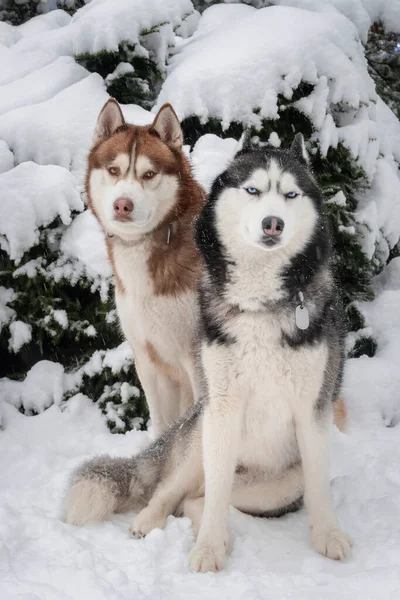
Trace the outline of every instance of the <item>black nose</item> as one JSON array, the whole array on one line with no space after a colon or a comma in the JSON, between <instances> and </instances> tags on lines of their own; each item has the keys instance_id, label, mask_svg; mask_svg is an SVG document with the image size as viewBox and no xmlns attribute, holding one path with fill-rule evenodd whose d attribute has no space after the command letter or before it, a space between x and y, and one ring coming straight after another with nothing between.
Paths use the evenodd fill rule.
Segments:
<instances>
[{"instance_id":1,"label":"black nose","mask_svg":"<svg viewBox=\"0 0 400 600\"><path fill-rule=\"evenodd\" d=\"M284 228L284 221L277 217L273 216L269 216L264 218L262 222L262 228L265 235L276 236L276 237L280 236Z\"/></svg>"}]
</instances>

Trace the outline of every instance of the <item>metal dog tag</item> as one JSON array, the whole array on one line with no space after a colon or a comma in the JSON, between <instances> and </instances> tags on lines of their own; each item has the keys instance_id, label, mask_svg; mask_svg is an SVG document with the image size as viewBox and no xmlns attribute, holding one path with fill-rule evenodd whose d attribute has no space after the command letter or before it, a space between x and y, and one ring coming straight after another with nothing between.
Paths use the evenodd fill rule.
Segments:
<instances>
[{"instance_id":1,"label":"metal dog tag","mask_svg":"<svg viewBox=\"0 0 400 600\"><path fill-rule=\"evenodd\" d=\"M304 297L302 292L299 292L299 296L300 304L296 307L295 314L295 319L297 327L302 330L306 330L309 326L309 312L307 308L304 304Z\"/></svg>"},{"instance_id":2,"label":"metal dog tag","mask_svg":"<svg viewBox=\"0 0 400 600\"><path fill-rule=\"evenodd\" d=\"M298 305L296 308L295 315L296 325L299 329L304 330L306 330L309 326L309 313L308 309L304 306Z\"/></svg>"}]
</instances>

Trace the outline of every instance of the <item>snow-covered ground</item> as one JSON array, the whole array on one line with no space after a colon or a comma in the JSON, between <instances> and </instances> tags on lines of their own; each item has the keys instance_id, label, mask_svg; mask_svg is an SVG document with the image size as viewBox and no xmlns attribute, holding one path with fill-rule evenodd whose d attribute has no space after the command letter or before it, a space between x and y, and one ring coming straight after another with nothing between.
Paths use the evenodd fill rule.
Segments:
<instances>
[{"instance_id":1,"label":"snow-covered ground","mask_svg":"<svg viewBox=\"0 0 400 600\"><path fill-rule=\"evenodd\" d=\"M337 563L318 555L310 544L305 510L276 520L257 519L231 510L231 527L234 538L234 548L224 571L218 574L193 574L187 569L188 554L195 543L189 520L170 517L165 530L155 530L143 540L133 540L128 530L133 514L118 515L105 523L79 528L63 524L59 518L62 498L71 469L85 457L104 452L125 457L143 448L149 441L148 433L135 431L122 435L111 435L94 403L80 394L62 406L53 406L36 417L24 416L14 407L5 403L1 406L2 431L0 437L0 597L4 600L128 600L200 599L219 600L223 598L247 600L292 598L297 600L328 599L397 600L400 587L400 474L399 413L380 401L399 391L400 364L378 357L370 360L357 359L349 362L345 388L350 414L348 436L333 430L332 488L339 518L354 540L353 556L345 563ZM399 291L400 268L397 272L397 291L388 291L375 308L378 313L390 313L397 321L397 344L400 344ZM399 398L394 396L393 403L400 407Z\"/></svg>"},{"instance_id":2,"label":"snow-covered ground","mask_svg":"<svg viewBox=\"0 0 400 600\"><path fill-rule=\"evenodd\" d=\"M397 600L400 586L400 262L399 257L376 280L377 299L363 307L368 324L378 336L379 350L374 358L361 358L348 361L343 392L348 406L349 420L347 435L332 430L332 491L340 520L354 540L353 554L346 563L333 562L317 554L310 544L305 510L274 520L255 519L231 508L231 526L235 546L224 571L218 574L191 574L187 562L194 540L189 520L170 517L165 530L155 530L143 540L134 540L128 530L133 513L115 516L108 522L81 528L65 525L60 519L62 500L71 470L85 458L101 453L128 456L144 448L151 438L146 432L132 431L124 435L109 433L101 414L91 400L80 394L63 404L58 403L35 417L22 415L16 407L4 401L0 406L0 597L4 600L158 600L187 598L217 600L222 598L249 600L292 598L298 600L350 598L364 600ZM32 379L25 388L34 405L40 402ZM48 371L47 375L57 382L63 373Z\"/></svg>"},{"instance_id":3,"label":"snow-covered ground","mask_svg":"<svg viewBox=\"0 0 400 600\"><path fill-rule=\"evenodd\" d=\"M311 120L322 151L341 140L366 170L372 187L359 198L357 219L364 227L364 250L371 258L378 249L385 260L400 231L400 184L397 168L400 157L400 124L379 98L368 75L360 39L365 41L370 23L378 18L400 32L400 5L397 0L278 0L282 6L258 12L250 6L219 5L206 12L193 36L199 18L189 0L93 0L72 18L57 9L16 28L0 22L0 246L16 263L16 271L35 275L41 259L24 264L22 255L38 241L39 229L59 215L65 227L60 243L61 259L53 264L50 275L56 280L84 273L105 299L110 290L110 272L101 233L91 214L85 211L74 218L72 213L83 209L81 198L85 161L97 113L108 97L103 79L79 66L72 57L78 52L115 49L127 37L144 57L151 52L161 72L168 74L158 101L172 101L181 116L220 117L226 127L232 119L255 123L259 117L276 115L277 93L289 95L303 77L316 85L313 95L300 107ZM155 530L145 540L134 540L127 531L133 514L119 515L105 523L79 529L60 522L60 507L70 472L81 460L99 453L128 456L144 448L151 438L145 431L111 435L100 412L91 400L80 394L63 403L63 393L73 390L84 374L127 364L132 354L126 343L115 349L95 353L89 363L72 375L61 364L42 361L30 371L24 383L0 380L0 600L8 600L231 599L238 600L348 598L398 600L400 582L400 258L395 258L374 281L376 299L359 307L365 316L365 329L356 335L372 335L377 342L376 356L348 360L343 392L350 413L347 434L332 431L332 488L338 515L354 541L353 555L344 565L316 555L309 540L305 510L278 520L260 520L232 510L230 521L235 543L224 573L197 575L188 572L187 557L195 541L188 520L170 517L165 531ZM207 187L236 149L237 141L206 134L197 143L190 156L198 179ZM15 291L0 285L0 324L10 323L10 348L17 352L30 338L30 329L9 306ZM138 106L123 106L127 120L141 124L151 121L152 115ZM332 102L347 104L348 111L332 114ZM52 316L68 326L67 314L60 309ZM160 32L140 35L161 22ZM41 413L34 417L21 414L18 408ZM137 392L126 384L125 398ZM170 62L173 43L179 48Z\"/></svg>"}]
</instances>

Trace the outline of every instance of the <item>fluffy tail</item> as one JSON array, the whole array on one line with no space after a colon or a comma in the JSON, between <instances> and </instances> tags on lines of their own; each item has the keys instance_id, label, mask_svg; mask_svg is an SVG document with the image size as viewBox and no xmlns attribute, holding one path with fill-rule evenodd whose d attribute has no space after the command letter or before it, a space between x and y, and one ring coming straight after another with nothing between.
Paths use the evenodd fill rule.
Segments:
<instances>
[{"instance_id":1,"label":"fluffy tail","mask_svg":"<svg viewBox=\"0 0 400 600\"><path fill-rule=\"evenodd\" d=\"M115 458L108 456L102 456L88 461L82 465L73 473L67 495L64 502L64 521L69 524L82 525L92 522L104 520L113 513L136 509L137 510L148 504L158 484L162 481L172 464L176 467L177 462L181 456L184 442L188 444L202 411L202 403L199 399L183 417L168 428L161 437L157 439L148 447L133 458Z\"/></svg>"},{"instance_id":2,"label":"fluffy tail","mask_svg":"<svg viewBox=\"0 0 400 600\"><path fill-rule=\"evenodd\" d=\"M64 521L70 524L83 526L88 523L104 520L113 513L131 509L140 504L149 493L149 478L152 468L143 478L143 469L139 468L140 464L136 458L115 458L108 456L101 456L86 462L73 473L67 495L64 501Z\"/></svg>"}]
</instances>

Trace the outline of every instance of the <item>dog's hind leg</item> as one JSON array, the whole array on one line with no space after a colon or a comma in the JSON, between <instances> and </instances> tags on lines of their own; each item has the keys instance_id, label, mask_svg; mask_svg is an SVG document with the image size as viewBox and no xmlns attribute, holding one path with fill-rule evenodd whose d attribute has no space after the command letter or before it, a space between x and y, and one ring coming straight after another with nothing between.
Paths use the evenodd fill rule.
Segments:
<instances>
[{"instance_id":1,"label":"dog's hind leg","mask_svg":"<svg viewBox=\"0 0 400 600\"><path fill-rule=\"evenodd\" d=\"M175 514L179 506L186 496L195 493L204 488L204 479L201 458L201 443L200 434L194 434L193 438L190 443L190 449L186 456L179 456L177 452L185 452L182 447L178 446L175 454L170 457L170 461L175 461L176 465L172 466L169 475L159 485L155 491L147 507L140 511L134 520L130 529L135 537L145 537L152 529L159 528L163 528L169 515Z\"/></svg>"}]
</instances>

